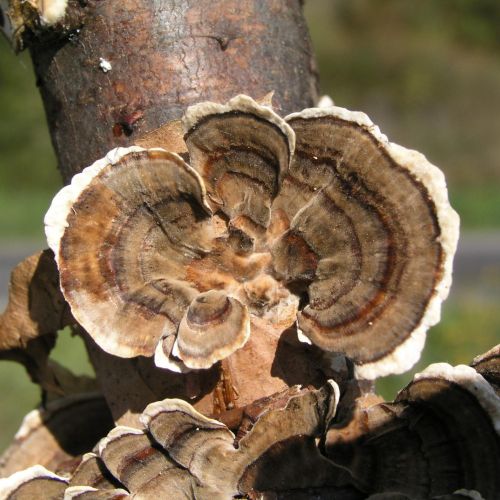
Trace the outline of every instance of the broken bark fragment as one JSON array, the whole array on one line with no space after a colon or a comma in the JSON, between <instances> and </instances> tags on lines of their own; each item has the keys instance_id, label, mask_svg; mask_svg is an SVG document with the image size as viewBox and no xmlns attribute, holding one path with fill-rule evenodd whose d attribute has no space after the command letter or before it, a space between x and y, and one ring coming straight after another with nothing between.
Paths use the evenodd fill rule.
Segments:
<instances>
[{"instance_id":1,"label":"broken bark fragment","mask_svg":"<svg viewBox=\"0 0 500 500\"><path fill-rule=\"evenodd\" d=\"M6 309L0 316L0 352L18 348L24 350L30 341L44 335L54 333L70 324L72 320L69 308L59 288L59 275L53 252L49 250L45 250L29 257L16 266L12 272L9 287L9 299Z\"/></svg>"},{"instance_id":2,"label":"broken bark fragment","mask_svg":"<svg viewBox=\"0 0 500 500\"><path fill-rule=\"evenodd\" d=\"M497 345L485 353L474 358L474 359L471 365L474 369L486 379L496 392L499 397L500 395L500 345Z\"/></svg>"}]
</instances>

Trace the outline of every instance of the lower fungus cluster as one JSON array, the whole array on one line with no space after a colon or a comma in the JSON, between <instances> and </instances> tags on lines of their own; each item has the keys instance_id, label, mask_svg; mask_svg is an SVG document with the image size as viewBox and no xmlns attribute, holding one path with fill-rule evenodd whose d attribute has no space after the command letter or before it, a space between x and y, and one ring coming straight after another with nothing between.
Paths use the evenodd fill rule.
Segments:
<instances>
[{"instance_id":1,"label":"lower fungus cluster","mask_svg":"<svg viewBox=\"0 0 500 500\"><path fill-rule=\"evenodd\" d=\"M441 363L428 367L400 392L394 402L386 403L375 397L350 400L348 386L340 387L332 380L317 390L295 386L253 403L244 411L242 422L236 435L223 423L201 414L187 402L179 399L167 399L149 404L142 413L138 427L116 426L96 443L91 441L92 451L75 460L69 471L63 462L52 462L56 474L39 464L0 480L0 500L43 498L83 498L93 500L131 497L137 499L165 498L206 500L240 498L340 498L352 500L389 498L408 499L434 499L470 498L477 500L496 498L500 487L500 400L493 388L474 368L462 365L454 367ZM82 436L96 425L83 417L89 413L85 406L94 400L81 398L78 407ZM38 417L36 425L24 423L23 437L33 442L44 429L44 419ZM48 466L46 450L39 449L41 462ZM24 445L19 439L18 456ZM498 371L498 362L489 366Z\"/></svg>"},{"instance_id":2,"label":"lower fungus cluster","mask_svg":"<svg viewBox=\"0 0 500 500\"><path fill-rule=\"evenodd\" d=\"M443 174L420 154L390 143L364 114L335 107L307 109L284 119L245 96L238 96L224 105L206 102L189 108L183 120L189 165L178 155L159 149L128 148L114 150L78 175L56 196L45 218L47 239L57 258L63 292L76 319L105 351L121 357L155 356L157 365L179 371L206 368L238 351L243 352L259 331L266 331L271 344L290 328L326 353L342 353L353 360L358 376L368 378L405 371L418 360L427 329L439 320L440 303L447 295L451 279L451 264L458 237L458 216L449 206Z\"/></svg>"}]
</instances>

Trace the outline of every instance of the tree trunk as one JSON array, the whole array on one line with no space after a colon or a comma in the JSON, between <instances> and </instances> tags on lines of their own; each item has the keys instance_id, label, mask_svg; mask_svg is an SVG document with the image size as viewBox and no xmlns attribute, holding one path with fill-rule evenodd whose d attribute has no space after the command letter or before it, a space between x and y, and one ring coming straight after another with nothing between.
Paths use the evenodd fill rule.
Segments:
<instances>
[{"instance_id":1,"label":"tree trunk","mask_svg":"<svg viewBox=\"0 0 500 500\"><path fill-rule=\"evenodd\" d=\"M284 115L313 105L317 98L316 72L308 33L299 0L239 1L233 0L193 0L171 1L150 0L92 1L83 6L77 2L69 2L62 27L56 24L49 32L39 32L28 40L55 150L64 182L68 183L74 175L114 147L131 145L166 122L180 117L189 105L205 100L224 102L241 92L258 99L273 91L273 104L278 113ZM197 394L196 407L206 414L213 414L217 381L223 376L220 364L204 373L179 378L156 368L150 359L121 359L108 355L87 338L89 353L115 421L124 424L134 424L138 415L148 403L167 397L181 397L193 401L193 391ZM251 376L241 399L251 401L287 386L282 382L266 388Z\"/></svg>"},{"instance_id":2,"label":"tree trunk","mask_svg":"<svg viewBox=\"0 0 500 500\"><path fill-rule=\"evenodd\" d=\"M132 144L139 137L170 120L179 118L188 105L205 100L223 102L242 92L257 99L274 90L273 104L279 113L284 114L311 106L317 98L315 65L300 0L250 0L243 2L235 0L116 0L79 2L75 1L69 3L64 29L58 38L43 36L32 41L30 47L39 86L45 107L52 140L65 184L75 174L114 147Z\"/></svg>"}]
</instances>

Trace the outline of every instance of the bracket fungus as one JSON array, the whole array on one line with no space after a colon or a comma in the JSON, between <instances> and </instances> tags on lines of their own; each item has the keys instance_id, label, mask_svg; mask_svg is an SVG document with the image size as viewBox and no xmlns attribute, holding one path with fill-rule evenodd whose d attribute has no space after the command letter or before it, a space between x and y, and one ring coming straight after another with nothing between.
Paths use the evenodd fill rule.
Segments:
<instances>
[{"instance_id":1,"label":"bracket fungus","mask_svg":"<svg viewBox=\"0 0 500 500\"><path fill-rule=\"evenodd\" d=\"M216 290L210 290L197 296L189 306L180 323L178 328L176 353L189 368L209 368L217 361L225 358L246 343L250 334L250 322L248 309L235 298L226 296L224 292Z\"/></svg>"},{"instance_id":2,"label":"bracket fungus","mask_svg":"<svg viewBox=\"0 0 500 500\"><path fill-rule=\"evenodd\" d=\"M38 466L0 481L0 499L33 498L24 494L24 489L30 493L47 484L57 489L54 498L74 498L103 499L131 496L136 499L171 498L190 500L224 500L232 498L306 499L311 498L341 498L347 500L360 500L364 498L424 499L453 498L494 499L500 489L500 399L483 377L467 366L453 367L442 363L430 366L401 391L394 402L386 403L372 397L353 400L331 380L319 390L295 386L257 401L246 407L237 433L233 434L225 424L202 414L183 399L167 399L149 404L140 416L142 428L116 426L95 446L94 453L87 453L69 478L58 476Z\"/></svg>"},{"instance_id":3,"label":"bracket fungus","mask_svg":"<svg viewBox=\"0 0 500 500\"><path fill-rule=\"evenodd\" d=\"M354 484L363 492L382 495L376 498L403 498L422 499L433 498L452 494L458 490L472 490L487 499L497 498L500 486L500 399L486 380L472 368L464 365L453 367L443 362L430 366L421 373L416 374L412 382L400 392L393 403L380 403L359 409L348 422L335 422L327 432L325 440L325 453L332 461L350 472Z\"/></svg>"},{"instance_id":4,"label":"bracket fungus","mask_svg":"<svg viewBox=\"0 0 500 500\"><path fill-rule=\"evenodd\" d=\"M0 500L28 500L36 498L41 498L53 500L62 499L67 485L67 479L56 475L40 465L36 465L18 472L6 478L0 480Z\"/></svg>"},{"instance_id":5,"label":"bracket fungus","mask_svg":"<svg viewBox=\"0 0 500 500\"><path fill-rule=\"evenodd\" d=\"M275 350L282 332L295 327L300 337L329 354L342 353L354 361L357 377L372 378L409 369L419 358L427 329L439 320L440 304L447 295L451 279L451 268L458 235L458 217L448 204L444 175L421 155L388 142L366 115L331 106L305 110L284 119L246 96L237 96L226 104L204 103L189 107L182 121L190 166L178 155L158 148L144 149L138 146L115 150L80 173L56 196L45 218L47 239L57 258L63 292L74 316L103 350L120 357L155 356L158 365L181 372L205 367L248 348L263 330L271 351ZM214 310L199 305L209 298Z\"/></svg>"}]
</instances>

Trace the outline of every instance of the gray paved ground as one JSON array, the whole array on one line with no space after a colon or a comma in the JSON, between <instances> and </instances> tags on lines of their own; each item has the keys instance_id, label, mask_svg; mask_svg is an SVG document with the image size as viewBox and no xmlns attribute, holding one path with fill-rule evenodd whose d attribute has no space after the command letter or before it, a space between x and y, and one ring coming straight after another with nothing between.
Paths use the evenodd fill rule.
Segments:
<instances>
[{"instance_id":1,"label":"gray paved ground","mask_svg":"<svg viewBox=\"0 0 500 500\"><path fill-rule=\"evenodd\" d=\"M452 295L465 294L471 294L482 300L488 301L493 300L499 302L499 315L500 313L500 231L496 232L470 232L462 234L454 266L454 281L452 289ZM10 271L17 263L27 256L42 248L43 242L0 242L0 311L5 308Z\"/></svg>"}]
</instances>

